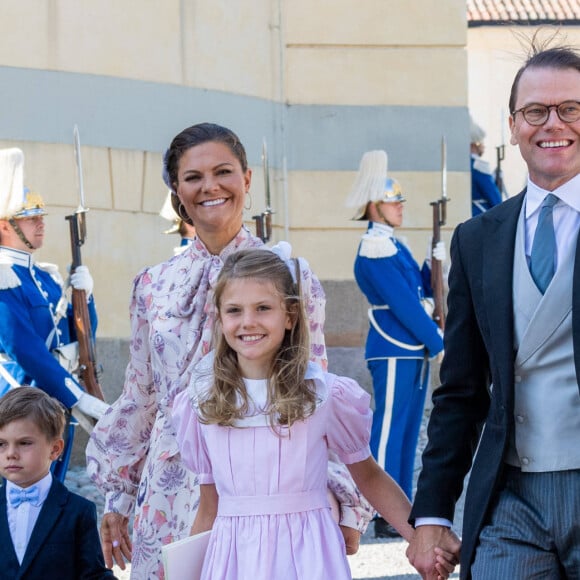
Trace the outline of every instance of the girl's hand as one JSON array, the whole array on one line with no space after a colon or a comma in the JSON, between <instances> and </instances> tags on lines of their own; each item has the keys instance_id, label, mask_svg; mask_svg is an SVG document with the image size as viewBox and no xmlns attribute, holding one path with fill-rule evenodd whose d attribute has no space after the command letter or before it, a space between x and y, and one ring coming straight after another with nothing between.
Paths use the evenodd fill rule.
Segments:
<instances>
[{"instance_id":1,"label":"girl's hand","mask_svg":"<svg viewBox=\"0 0 580 580\"><path fill-rule=\"evenodd\" d=\"M200 484L200 500L195 518L190 531L190 535L195 535L208 530L212 529L214 521L217 515L219 497L216 490L215 484Z\"/></svg>"},{"instance_id":2,"label":"girl's hand","mask_svg":"<svg viewBox=\"0 0 580 580\"><path fill-rule=\"evenodd\" d=\"M435 569L439 575L437 580L446 580L453 571L455 567L458 563L457 558L453 553L443 550L442 548L436 547L434 549L436 560Z\"/></svg>"}]
</instances>

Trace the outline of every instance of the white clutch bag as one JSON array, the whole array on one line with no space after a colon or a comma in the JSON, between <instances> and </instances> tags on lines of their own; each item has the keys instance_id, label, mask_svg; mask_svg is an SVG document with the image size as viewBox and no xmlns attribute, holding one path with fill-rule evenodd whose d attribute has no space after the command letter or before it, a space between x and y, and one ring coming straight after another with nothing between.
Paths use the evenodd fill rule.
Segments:
<instances>
[{"instance_id":1,"label":"white clutch bag","mask_svg":"<svg viewBox=\"0 0 580 580\"><path fill-rule=\"evenodd\" d=\"M211 530L203 532L163 546L162 549L162 558L166 580L200 580L203 564L209 541Z\"/></svg>"}]
</instances>

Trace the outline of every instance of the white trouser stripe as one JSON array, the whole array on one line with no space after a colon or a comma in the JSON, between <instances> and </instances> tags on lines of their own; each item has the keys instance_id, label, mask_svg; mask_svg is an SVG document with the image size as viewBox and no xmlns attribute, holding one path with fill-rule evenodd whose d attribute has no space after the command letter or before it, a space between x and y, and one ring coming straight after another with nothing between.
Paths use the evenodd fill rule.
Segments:
<instances>
[{"instance_id":1,"label":"white trouser stripe","mask_svg":"<svg viewBox=\"0 0 580 580\"><path fill-rule=\"evenodd\" d=\"M397 358L387 358L386 388L385 408L380 440L377 455L379 464L384 468L386 461L386 449L390 432L395 392L394 385L395 387L396 370Z\"/></svg>"}]
</instances>

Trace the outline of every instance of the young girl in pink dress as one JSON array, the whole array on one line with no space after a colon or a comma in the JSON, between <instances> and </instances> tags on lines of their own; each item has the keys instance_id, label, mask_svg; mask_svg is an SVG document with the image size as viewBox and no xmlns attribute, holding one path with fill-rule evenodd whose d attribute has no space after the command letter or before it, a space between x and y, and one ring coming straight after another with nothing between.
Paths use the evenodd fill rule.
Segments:
<instances>
[{"instance_id":1,"label":"young girl in pink dress","mask_svg":"<svg viewBox=\"0 0 580 580\"><path fill-rule=\"evenodd\" d=\"M378 466L370 454L369 439L372 414L369 408L369 395L353 380L324 372L309 360L308 327L292 262L287 264L274 253L264 249L250 249L228 256L215 286L215 302L218 314L214 352L202 359L193 374L189 388L176 397L172 415L183 460L200 478L200 503L191 534L212 529L202 574L203 580L344 579L351 578L343 537L331 514L327 496L327 461L329 447L348 467L359 489L387 521L409 541L413 531L407 522L411 504L392 478ZM440 564L442 578L446 578L453 567Z\"/></svg>"}]
</instances>

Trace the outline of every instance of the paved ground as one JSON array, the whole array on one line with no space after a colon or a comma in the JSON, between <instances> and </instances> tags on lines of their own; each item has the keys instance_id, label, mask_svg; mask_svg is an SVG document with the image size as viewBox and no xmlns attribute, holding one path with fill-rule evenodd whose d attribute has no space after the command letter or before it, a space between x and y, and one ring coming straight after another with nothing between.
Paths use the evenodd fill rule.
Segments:
<instances>
[{"instance_id":1,"label":"paved ground","mask_svg":"<svg viewBox=\"0 0 580 580\"><path fill-rule=\"evenodd\" d=\"M360 549L356 555L349 557L353 580L414 580L421 578L408 562L405 555L406 544L403 540L385 539L374 539L374 533L372 522L362 539ZM83 468L75 467L68 471L67 486L73 491L90 499L95 502L100 516L102 515L103 503L102 497L89 480ZM420 455L426 443L426 425L430 411L427 407L424 417L416 460L415 476L417 476L420 469ZM456 530L459 534L463 514L463 499L458 503L455 525ZM116 567L114 571L119 580L129 580L130 567L125 572ZM457 571L451 578L459 578Z\"/></svg>"}]
</instances>

